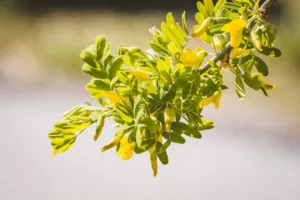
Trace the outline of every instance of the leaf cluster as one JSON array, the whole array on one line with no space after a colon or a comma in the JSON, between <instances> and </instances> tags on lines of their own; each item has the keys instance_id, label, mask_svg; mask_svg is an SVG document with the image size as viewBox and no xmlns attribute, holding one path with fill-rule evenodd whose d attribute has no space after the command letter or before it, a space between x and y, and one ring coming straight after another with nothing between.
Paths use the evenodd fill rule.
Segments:
<instances>
[{"instance_id":1,"label":"leaf cluster","mask_svg":"<svg viewBox=\"0 0 300 200\"><path fill-rule=\"evenodd\" d=\"M95 106L89 105L76 107L64 114L64 121L54 124L54 130L48 134L55 154L67 151L74 143L78 135L91 125L96 122L96 130L94 136L95 141L100 137L106 119L112 118L116 129L111 141L101 148L101 152L115 148L118 156L125 160L129 159L135 154L149 153L152 168L155 176L157 172L158 159L163 165L168 164L169 160L167 150L174 144L184 144L187 137L199 139L202 137L202 131L213 128L215 124L210 120L205 120L202 115L203 108L211 103L218 109L223 90L228 88L223 82L223 71L229 69L236 77L235 84L238 97L242 99L245 97L245 84L255 90L261 90L266 96L269 89L273 89L274 85L264 82L263 77L269 74L268 66L258 54L274 57L280 56L280 51L274 47L277 31L276 27L264 21L259 15L259 0L235 0L231 1L219 0L215 6L211 0L206 0L197 2L198 11L195 16L196 24L193 32L189 33L185 12L182 14L180 23L175 20L172 13L168 13L164 22L162 22L160 28L153 27L149 30L153 37L149 44L149 49L143 50L137 47L126 47L121 44L114 55L111 51L111 46L107 41L105 36L97 36L94 43L81 52L80 57L85 62L82 68L84 72L91 76L90 82L86 85L86 89L100 104ZM212 46L216 52L212 53L200 48L193 49L185 48L189 40L199 40ZM217 55L227 44L231 44L232 50L223 57L218 59L211 59L210 55ZM201 67L206 60L211 67L204 73L200 73Z\"/></svg>"}]
</instances>

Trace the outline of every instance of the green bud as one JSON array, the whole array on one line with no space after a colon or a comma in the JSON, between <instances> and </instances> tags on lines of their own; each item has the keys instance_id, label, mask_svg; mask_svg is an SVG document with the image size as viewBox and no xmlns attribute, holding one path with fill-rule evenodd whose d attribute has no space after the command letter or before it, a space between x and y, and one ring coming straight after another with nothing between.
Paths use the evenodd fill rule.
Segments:
<instances>
[{"instance_id":1,"label":"green bud","mask_svg":"<svg viewBox=\"0 0 300 200\"><path fill-rule=\"evenodd\" d=\"M97 36L95 40L96 48L96 59L98 60L102 58L103 56L106 43L106 39L105 36L100 35L98 36Z\"/></svg>"},{"instance_id":2,"label":"green bud","mask_svg":"<svg viewBox=\"0 0 300 200\"><path fill-rule=\"evenodd\" d=\"M100 115L98 119L97 124L96 130L94 136L94 141L96 141L101 134L102 130L104 125L105 117L104 115Z\"/></svg>"}]
</instances>

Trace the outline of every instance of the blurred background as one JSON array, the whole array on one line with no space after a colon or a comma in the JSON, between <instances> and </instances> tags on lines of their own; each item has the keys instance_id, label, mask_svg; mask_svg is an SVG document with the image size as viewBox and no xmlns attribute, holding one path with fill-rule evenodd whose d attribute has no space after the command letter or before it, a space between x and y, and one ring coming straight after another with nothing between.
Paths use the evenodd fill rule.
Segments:
<instances>
[{"instance_id":1,"label":"blurred background","mask_svg":"<svg viewBox=\"0 0 300 200\"><path fill-rule=\"evenodd\" d=\"M216 111L211 105L204 112L206 119L213 119L216 125L215 129L203 132L202 140L188 139L185 145L173 145L168 152L170 163L166 166L159 166L158 176L153 179L148 155L134 156L131 161L123 162L111 151L101 154L99 149L112 138L113 130L111 121L107 123L99 142L93 143L93 126L80 136L72 149L65 154L53 157L51 147L47 135L56 121L61 120L61 114L77 104L83 104L85 100L91 100L83 85L89 81L89 76L81 72L82 62L79 57L80 50L93 43L96 34L105 34L115 50L118 44L146 48L151 36L147 30L153 26L159 26L167 12L172 11L178 20L182 11L187 10L188 25L194 24L194 15L196 11L196 0L150 1L126 0L91 0L87 1L73 0L0 0L0 86L1 98L0 183L0 199L14 200L25 199L61 200L128 199L146 199L171 200L190 199L221 200L219 199L242 200L300 200L300 103L299 75L300 49L300 1L290 0L279 0L268 19L279 27L278 47L283 51L282 57L274 59L267 59L271 72L268 80L277 85L277 89L270 92L270 98L265 98L262 93L247 91L247 98L242 101L238 100L234 91L233 78L228 72L226 82L230 89L224 93L220 109ZM205 46L199 41L194 41L193 47Z\"/></svg>"}]
</instances>

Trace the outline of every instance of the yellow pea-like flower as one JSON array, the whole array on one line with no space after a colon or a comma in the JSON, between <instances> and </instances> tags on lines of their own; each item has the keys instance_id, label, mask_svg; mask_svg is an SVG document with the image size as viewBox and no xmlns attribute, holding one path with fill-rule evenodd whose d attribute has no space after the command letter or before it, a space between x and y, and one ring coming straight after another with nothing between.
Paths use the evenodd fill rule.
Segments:
<instances>
[{"instance_id":1,"label":"yellow pea-like flower","mask_svg":"<svg viewBox=\"0 0 300 200\"><path fill-rule=\"evenodd\" d=\"M180 60L183 64L183 65L187 66L191 66L196 65L199 61L197 56L195 52L189 49L184 49L181 54L180 59Z\"/></svg>"},{"instance_id":2,"label":"yellow pea-like flower","mask_svg":"<svg viewBox=\"0 0 300 200\"><path fill-rule=\"evenodd\" d=\"M122 138L120 142L120 146L117 152L117 155L122 158L121 159L125 160L129 160L133 155L134 151L134 145L133 143L129 143L128 140L128 136L126 136Z\"/></svg>"},{"instance_id":3,"label":"yellow pea-like flower","mask_svg":"<svg viewBox=\"0 0 300 200\"><path fill-rule=\"evenodd\" d=\"M118 95L115 91L103 91L105 90L101 91L102 96L103 96L110 100L111 104L114 105L116 103L122 103L122 101Z\"/></svg>"},{"instance_id":4,"label":"yellow pea-like flower","mask_svg":"<svg viewBox=\"0 0 300 200\"><path fill-rule=\"evenodd\" d=\"M240 19L236 19L225 25L224 26L222 30L226 32L230 33L231 37L231 46L234 47L238 47L242 41L242 37L243 37L242 33L244 28L247 24L246 21Z\"/></svg>"},{"instance_id":5,"label":"yellow pea-like flower","mask_svg":"<svg viewBox=\"0 0 300 200\"><path fill-rule=\"evenodd\" d=\"M213 103L215 108L218 109L220 104L221 94L222 96L222 91L220 90L219 89L218 93L211 96L202 100L200 103L200 108L204 108L202 107L209 105L211 103Z\"/></svg>"},{"instance_id":6,"label":"yellow pea-like flower","mask_svg":"<svg viewBox=\"0 0 300 200\"><path fill-rule=\"evenodd\" d=\"M144 81L145 81L149 80L149 76L150 72L143 70L139 69L135 69L133 73L136 78L138 81L140 83Z\"/></svg>"}]
</instances>

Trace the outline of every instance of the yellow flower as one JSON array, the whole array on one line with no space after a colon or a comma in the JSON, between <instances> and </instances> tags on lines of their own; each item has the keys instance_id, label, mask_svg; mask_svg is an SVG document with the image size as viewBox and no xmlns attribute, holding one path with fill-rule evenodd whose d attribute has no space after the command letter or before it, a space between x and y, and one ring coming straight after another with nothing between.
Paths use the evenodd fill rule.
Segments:
<instances>
[{"instance_id":1,"label":"yellow flower","mask_svg":"<svg viewBox=\"0 0 300 200\"><path fill-rule=\"evenodd\" d=\"M122 101L118 95L115 91L103 91L105 90L101 91L102 96L103 96L110 100L111 104L115 105L113 104L117 103L122 103Z\"/></svg>"},{"instance_id":2,"label":"yellow flower","mask_svg":"<svg viewBox=\"0 0 300 200\"><path fill-rule=\"evenodd\" d=\"M134 74L139 83L141 83L141 82L149 80L149 76L150 72L143 70L139 69L135 69L137 70L134 70L133 74Z\"/></svg>"},{"instance_id":3,"label":"yellow flower","mask_svg":"<svg viewBox=\"0 0 300 200\"><path fill-rule=\"evenodd\" d=\"M122 158L121 159L125 160L129 160L133 155L134 151L134 145L133 143L129 143L128 140L128 136L126 136L122 138L120 142L120 146L117 152L117 155Z\"/></svg>"},{"instance_id":4,"label":"yellow flower","mask_svg":"<svg viewBox=\"0 0 300 200\"><path fill-rule=\"evenodd\" d=\"M199 61L197 56L195 52L189 49L184 49L181 54L180 59L181 62L186 66L192 66L197 65Z\"/></svg>"},{"instance_id":5,"label":"yellow flower","mask_svg":"<svg viewBox=\"0 0 300 200\"><path fill-rule=\"evenodd\" d=\"M222 30L226 32L230 33L231 37L231 46L234 47L238 47L240 44L242 40L242 32L247 23L243 20L239 19L236 19L225 25L224 26Z\"/></svg>"},{"instance_id":6,"label":"yellow flower","mask_svg":"<svg viewBox=\"0 0 300 200\"><path fill-rule=\"evenodd\" d=\"M230 54L231 59L232 59L241 55L242 55L244 49L240 48L233 48L231 52L231 56ZM246 49L244 52L244 54L248 54L252 51Z\"/></svg>"},{"instance_id":7,"label":"yellow flower","mask_svg":"<svg viewBox=\"0 0 300 200\"><path fill-rule=\"evenodd\" d=\"M198 59L196 55L196 53L189 49L184 49L181 54L180 59L181 62L186 66L192 66L197 64L198 63Z\"/></svg>"},{"instance_id":8,"label":"yellow flower","mask_svg":"<svg viewBox=\"0 0 300 200\"><path fill-rule=\"evenodd\" d=\"M181 54L180 56L180 60L184 66L190 66L199 67L202 63L205 57L208 55L206 51L201 49L202 48L198 48L193 51L189 49L184 49Z\"/></svg>"},{"instance_id":9,"label":"yellow flower","mask_svg":"<svg viewBox=\"0 0 300 200\"><path fill-rule=\"evenodd\" d=\"M209 105L211 103L213 103L216 109L218 109L220 104L220 100L222 93L221 89L220 91L219 89L218 93L211 96L202 100L200 103L200 108L204 108L202 107Z\"/></svg>"}]
</instances>

